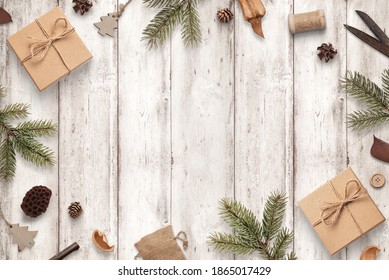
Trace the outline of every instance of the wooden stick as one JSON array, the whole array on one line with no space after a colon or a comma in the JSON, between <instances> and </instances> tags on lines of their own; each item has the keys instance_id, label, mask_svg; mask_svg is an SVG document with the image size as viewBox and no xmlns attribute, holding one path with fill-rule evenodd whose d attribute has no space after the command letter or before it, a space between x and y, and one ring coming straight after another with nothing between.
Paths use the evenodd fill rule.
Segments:
<instances>
[{"instance_id":1,"label":"wooden stick","mask_svg":"<svg viewBox=\"0 0 389 280\"><path fill-rule=\"evenodd\" d=\"M70 254L75 251L79 249L80 247L78 243L76 242L75 242L63 250L61 251L51 258L48 260L61 260L63 259Z\"/></svg>"}]
</instances>

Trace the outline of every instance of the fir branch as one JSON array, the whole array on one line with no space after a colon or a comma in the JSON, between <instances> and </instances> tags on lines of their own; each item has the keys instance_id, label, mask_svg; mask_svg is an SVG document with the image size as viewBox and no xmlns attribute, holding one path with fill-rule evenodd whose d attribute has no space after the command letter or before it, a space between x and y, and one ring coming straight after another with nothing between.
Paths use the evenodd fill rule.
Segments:
<instances>
[{"instance_id":1,"label":"fir branch","mask_svg":"<svg viewBox=\"0 0 389 280\"><path fill-rule=\"evenodd\" d=\"M227 199L222 199L219 204L220 204L220 216L241 236L245 239L252 242L256 242L260 239L261 233L261 227L256 217L253 212L247 209L244 205L239 202Z\"/></svg>"},{"instance_id":2,"label":"fir branch","mask_svg":"<svg viewBox=\"0 0 389 280\"><path fill-rule=\"evenodd\" d=\"M378 109L388 109L389 106L386 94L379 86L374 83L367 78L357 72L352 73L348 71L348 75L341 80L341 87L346 90L348 94L365 103L369 108L373 110Z\"/></svg>"},{"instance_id":3,"label":"fir branch","mask_svg":"<svg viewBox=\"0 0 389 280\"><path fill-rule=\"evenodd\" d=\"M16 155L14 147L12 142L10 138L6 137L2 142L0 146L0 180L3 181L8 182L15 176L16 166Z\"/></svg>"},{"instance_id":4,"label":"fir branch","mask_svg":"<svg viewBox=\"0 0 389 280\"><path fill-rule=\"evenodd\" d=\"M173 4L165 7L158 13L150 23L144 30L142 40L146 40L148 48L155 48L160 46L164 43L168 36L170 36L174 28L181 22L182 16L182 11L184 7L184 1L180 2L174 3Z\"/></svg>"},{"instance_id":5,"label":"fir branch","mask_svg":"<svg viewBox=\"0 0 389 280\"><path fill-rule=\"evenodd\" d=\"M219 202L220 208L220 216L235 230L234 234L216 232L211 234L208 239L210 244L217 250L224 252L228 252L240 254L249 254L255 251L259 252L262 257L266 259L296 259L294 252L286 254L286 250L293 241L293 233L285 228L280 228L284 217L286 205L286 195L282 192L274 192L269 197L265 205L263 223L258 222L254 214L241 203L227 199L223 199Z\"/></svg>"},{"instance_id":6,"label":"fir branch","mask_svg":"<svg viewBox=\"0 0 389 280\"><path fill-rule=\"evenodd\" d=\"M264 213L263 216L262 225L263 236L265 240L271 240L277 233L280 229L283 219L285 213L286 201L287 201L286 194L282 192L276 192L271 194L265 205Z\"/></svg>"},{"instance_id":7,"label":"fir branch","mask_svg":"<svg viewBox=\"0 0 389 280\"><path fill-rule=\"evenodd\" d=\"M354 130L359 130L375 126L380 125L386 122L389 122L389 110L384 111L382 110L357 110L352 113L348 114L347 118L347 122L348 126Z\"/></svg>"},{"instance_id":8,"label":"fir branch","mask_svg":"<svg viewBox=\"0 0 389 280\"><path fill-rule=\"evenodd\" d=\"M389 122L389 71L385 70L382 74L382 89L365 77L357 72L351 73L350 71L341 81L341 86L346 92L348 94L365 103L369 109L366 110L357 110L347 115L347 125L354 130L359 130L383 124L384 123Z\"/></svg>"},{"instance_id":9,"label":"fir branch","mask_svg":"<svg viewBox=\"0 0 389 280\"><path fill-rule=\"evenodd\" d=\"M24 133L22 134L28 133L28 135L35 137L47 137L55 135L57 132L57 128L55 124L54 126L51 120L31 120L19 124L16 128L16 130L20 133Z\"/></svg>"},{"instance_id":10,"label":"fir branch","mask_svg":"<svg viewBox=\"0 0 389 280\"><path fill-rule=\"evenodd\" d=\"M192 0L194 1L189 1L187 5L183 14L183 19L182 30L181 34L185 45L193 47L197 45L201 42L201 34L199 14L198 15L197 7L198 1L196 0Z\"/></svg>"},{"instance_id":11,"label":"fir branch","mask_svg":"<svg viewBox=\"0 0 389 280\"><path fill-rule=\"evenodd\" d=\"M210 235L209 239L209 243L213 245L216 249L222 252L228 253L243 254L250 254L256 250L257 248L248 242L239 237L235 236L231 234L223 233L219 233L215 232Z\"/></svg>"},{"instance_id":12,"label":"fir branch","mask_svg":"<svg viewBox=\"0 0 389 280\"><path fill-rule=\"evenodd\" d=\"M179 1L177 0L144 0L143 3L144 3L148 6L146 7L155 8L159 8L173 5Z\"/></svg>"},{"instance_id":13,"label":"fir branch","mask_svg":"<svg viewBox=\"0 0 389 280\"><path fill-rule=\"evenodd\" d=\"M15 104L10 104L5 106L4 108L0 109L0 118L3 120L13 120L26 118L29 114L29 110L30 106L28 104L20 103L13 103Z\"/></svg>"},{"instance_id":14,"label":"fir branch","mask_svg":"<svg viewBox=\"0 0 389 280\"><path fill-rule=\"evenodd\" d=\"M272 259L279 260L284 258L286 253L287 248L288 248L293 241L293 233L288 230L289 229L283 228L282 228L279 233L275 236L275 240L273 244L269 250L271 255Z\"/></svg>"}]
</instances>

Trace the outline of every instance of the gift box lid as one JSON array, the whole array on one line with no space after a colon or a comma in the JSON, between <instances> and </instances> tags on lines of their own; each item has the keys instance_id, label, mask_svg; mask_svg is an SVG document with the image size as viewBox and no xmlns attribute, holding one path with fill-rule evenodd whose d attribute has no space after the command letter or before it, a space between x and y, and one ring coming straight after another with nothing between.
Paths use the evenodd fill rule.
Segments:
<instances>
[{"instance_id":1,"label":"gift box lid","mask_svg":"<svg viewBox=\"0 0 389 280\"><path fill-rule=\"evenodd\" d=\"M52 10L25 27L7 39L8 44L13 50L37 86L41 91L54 82L67 75L81 65L92 58L92 55L80 38L76 31L70 33L58 40L54 41L49 48L46 56L41 61L35 61L31 56L31 44L40 40L47 40L48 38L45 33L51 36L59 33L65 29L72 29L73 27L67 19L61 9L57 7ZM65 21L67 22L67 27Z\"/></svg>"},{"instance_id":2,"label":"gift box lid","mask_svg":"<svg viewBox=\"0 0 389 280\"><path fill-rule=\"evenodd\" d=\"M381 223L385 221L385 218L365 189L351 168L348 168L338 175L320 187L298 202L299 206L311 225L312 225L330 254L334 254ZM346 204L341 210L335 222L331 224L327 224L321 220L322 212L324 206L339 202L341 198L352 195L358 188L367 193L357 199ZM346 190L348 194L344 194Z\"/></svg>"}]
</instances>

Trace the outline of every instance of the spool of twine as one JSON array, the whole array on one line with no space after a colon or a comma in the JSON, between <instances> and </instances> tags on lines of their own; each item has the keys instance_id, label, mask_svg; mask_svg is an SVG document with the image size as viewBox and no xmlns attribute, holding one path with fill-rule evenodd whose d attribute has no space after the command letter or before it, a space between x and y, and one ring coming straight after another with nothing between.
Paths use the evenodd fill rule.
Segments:
<instances>
[{"instance_id":1,"label":"spool of twine","mask_svg":"<svg viewBox=\"0 0 389 280\"><path fill-rule=\"evenodd\" d=\"M296 14L290 14L288 20L290 33L292 34L309 31L325 29L326 25L326 21L324 11L322 10L318 10L316 11L311 12Z\"/></svg>"}]
</instances>

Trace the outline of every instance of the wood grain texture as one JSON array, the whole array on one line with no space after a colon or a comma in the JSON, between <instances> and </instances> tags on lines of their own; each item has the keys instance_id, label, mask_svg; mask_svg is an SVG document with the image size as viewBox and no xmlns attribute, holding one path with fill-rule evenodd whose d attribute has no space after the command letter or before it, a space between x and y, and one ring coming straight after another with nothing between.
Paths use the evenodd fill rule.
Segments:
<instances>
[{"instance_id":1,"label":"wood grain texture","mask_svg":"<svg viewBox=\"0 0 389 280\"><path fill-rule=\"evenodd\" d=\"M115 38L100 36L93 24L99 17L116 10L119 0L95 0L93 8L82 16L73 12L71 0L44 0L39 6L30 0L22 1L0 0L0 5L12 14L13 23L0 26L0 83L7 87L8 97L3 101L32 103L32 118L49 118L59 123L59 135L43 141L58 152L58 166L41 170L19 158L16 177L12 184L0 187L0 202L5 215L13 222L17 222L39 231L33 248L19 253L8 235L6 225L0 221L0 259L47 259L73 242L78 242L82 248L67 258L72 259L133 259L137 252L134 245L140 238L170 223L176 233L183 229L189 237L188 259L229 259L258 258L256 254L247 257L216 253L206 242L210 232L230 230L218 215L218 201L225 196L244 202L260 219L266 198L273 190L285 190L288 195L286 226L294 229L295 238L294 247L299 259L330 259L329 255L297 205L297 201L336 175L350 164L384 214L388 215L388 185L378 190L369 186L370 177L377 171L389 177L389 166L370 157L373 134L389 143L389 133L385 126L359 132L348 131L345 123L346 113L364 106L340 90L339 79L348 70L359 71L380 84L380 74L388 65L388 59L345 31L344 22L369 32L354 10L364 10L384 29L389 23L384 12L389 6L386 0L363 1L263 0L268 12L262 21L266 40L259 38L242 16L238 1L200 1L199 10L203 35L202 44L197 48L184 48L179 28L162 48L148 51L140 40L142 31L158 10L146 8L142 1L132 1L119 20L119 27ZM93 60L59 83L40 94L5 42L6 38L57 5L62 8L94 56ZM26 191L38 183L49 186L53 193L47 213L34 220L24 216L19 206ZM380 259L388 259L389 229L386 222L331 259L358 259L365 246L375 244L381 246ZM322 31L290 35L287 24L288 14L311 11L324 8L327 18L327 29ZM118 245L112 254L103 254L92 245L91 236L94 229L103 230L111 244ZM336 58L328 63L318 60L316 49L320 44L331 42L338 51ZM216 11L227 6L234 11L234 20L224 25L217 20ZM70 219L67 209L72 201L80 201L85 212L77 219Z\"/></svg>"},{"instance_id":2,"label":"wood grain texture","mask_svg":"<svg viewBox=\"0 0 389 280\"><path fill-rule=\"evenodd\" d=\"M116 1L100 1L87 13L82 16L74 12L71 1L60 1L60 5L93 55L93 59L59 83L60 97L59 124L60 128L59 137L59 204L60 210L58 218L60 222L59 242L61 250L76 241L80 244L80 250L70 256L69 259L116 259L117 251L107 254L100 251L92 245L91 237L94 230L98 229L106 234L110 244L117 244L117 77L117 41L109 37L101 37L93 25L100 17L116 8ZM84 209L84 213L78 219L72 219L68 214L67 208L73 201L79 201Z\"/></svg>"},{"instance_id":3,"label":"wood grain texture","mask_svg":"<svg viewBox=\"0 0 389 280\"><path fill-rule=\"evenodd\" d=\"M386 125L383 126L357 132L350 129L348 132L348 153L351 166L383 213L386 218L389 214L388 203L389 191L388 184L382 188L378 189L373 188L369 183L372 175L376 173L380 173L389 178L389 164L377 160L370 155L370 149L373 142L373 134L382 139L389 142L389 132ZM383 70L389 68L388 58L372 48L351 34L347 33L347 48L348 52L347 61L347 68L351 71L357 71L366 76L381 86L381 74ZM388 27L389 22L385 12L389 7L388 1L379 1L369 2L357 0L358 1L349 1L347 9L348 13L347 20L348 24L374 36L354 10L360 10L365 12L384 30ZM370 245L380 245L381 251L376 258L380 259L389 259L389 254L388 250L389 246L389 229L387 223L383 223L375 229L351 245L347 249L347 259L358 259L364 248ZM347 98L347 111L352 112L358 109L366 109L365 105L351 97Z\"/></svg>"},{"instance_id":4,"label":"wood grain texture","mask_svg":"<svg viewBox=\"0 0 389 280\"><path fill-rule=\"evenodd\" d=\"M2 185L0 192L0 203L4 213L10 222L28 226L30 230L38 230L34 245L31 249L27 248L18 254L17 244L12 244L12 239L8 233L8 227L1 220L0 225L1 238L0 245L0 259L48 259L57 249L58 241L56 237L58 230L58 187L57 183L58 179L57 167L42 169L36 167L18 156L16 175L12 183L7 186ZM7 38L57 4L55 0L43 0L40 5L36 5L31 1L0 1L0 6L5 7L13 17L13 22L6 25L0 25L0 52L1 56L0 71L0 82L6 89L7 97L0 102L2 106L8 103L22 102L31 104L31 119L51 119L57 123L58 101L57 87L51 87L43 93L39 93L26 71L20 64L12 50L5 43ZM27 217L19 207L27 190L36 185L47 185L52 191L51 201L46 213L34 219ZM57 156L58 142L57 136L52 138L42 141L53 149Z\"/></svg>"},{"instance_id":5,"label":"wood grain texture","mask_svg":"<svg viewBox=\"0 0 389 280\"><path fill-rule=\"evenodd\" d=\"M140 1L133 1L128 7L120 19L119 24L119 32L120 36L119 45L120 60L119 71L119 145L120 149L119 162L119 236L120 244L119 259L133 259L138 252L133 245L145 235L149 234L170 223L171 167L171 135L170 131L171 121L170 56L170 48L168 43L158 50L147 50L145 42L141 42L142 30L156 14L157 9L149 9Z\"/></svg>"},{"instance_id":6,"label":"wood grain texture","mask_svg":"<svg viewBox=\"0 0 389 280\"><path fill-rule=\"evenodd\" d=\"M201 16L201 24L203 37L202 43L198 48L190 49L183 46L179 33L174 34L172 45L172 107L172 154L174 162L172 169L172 225L176 232L183 230L187 233L190 243L186 254L189 259L198 259L228 258L232 257L215 253L206 243L207 237L211 231L225 228L217 213L218 201L224 197L233 197L234 169L234 83L233 53L234 44L232 23L224 25L217 20L216 11L222 7L231 6L231 2L203 1L199 4Z\"/></svg>"},{"instance_id":7,"label":"wood grain texture","mask_svg":"<svg viewBox=\"0 0 389 280\"><path fill-rule=\"evenodd\" d=\"M296 34L294 38L294 104L294 134L295 145L294 152L294 177L295 199L296 203L311 192L342 171L347 167L346 134L345 116L346 112L345 96L340 91L339 77L345 72L346 64L346 35L342 25L346 20L346 1L309 1L295 1L294 12L298 13L323 9L327 18L327 26L325 30ZM329 259L330 256L309 223L308 223L300 209L296 206L295 213L295 247L297 255L303 259ZM327 63L318 59L316 48L325 42L333 44L338 50L338 54L335 59ZM344 251L332 257L334 259L345 259Z\"/></svg>"},{"instance_id":8,"label":"wood grain texture","mask_svg":"<svg viewBox=\"0 0 389 280\"><path fill-rule=\"evenodd\" d=\"M277 190L286 192L289 198L287 209L286 225L292 230L293 224L293 114L293 44L287 28L287 15L292 12L292 1L283 0L274 2L270 1L263 1L268 14L263 19L264 40L255 34L249 23L245 22L241 15L241 11L236 4L235 59L235 151L235 185L236 199L242 202L256 214L258 219L262 220L262 211L267 198L272 192ZM258 254L253 254L251 258L258 258Z\"/></svg>"}]
</instances>

